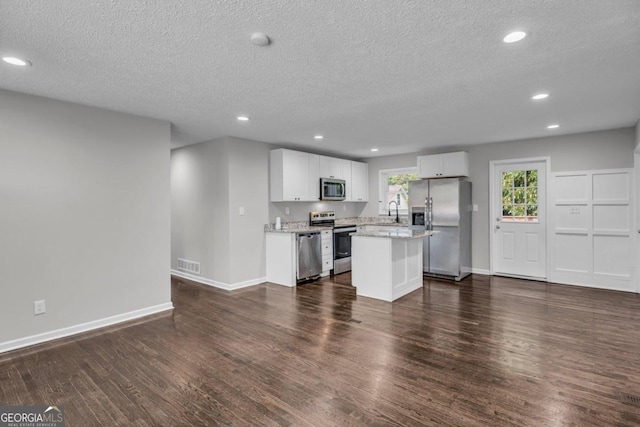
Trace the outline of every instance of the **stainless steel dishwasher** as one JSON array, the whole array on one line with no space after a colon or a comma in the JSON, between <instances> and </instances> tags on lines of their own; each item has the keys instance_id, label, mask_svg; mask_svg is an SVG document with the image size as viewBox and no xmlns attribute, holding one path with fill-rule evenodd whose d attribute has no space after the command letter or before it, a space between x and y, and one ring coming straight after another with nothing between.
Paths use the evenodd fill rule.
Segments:
<instances>
[{"instance_id":1,"label":"stainless steel dishwasher","mask_svg":"<svg viewBox=\"0 0 640 427\"><path fill-rule=\"evenodd\" d=\"M297 275L296 274L297 281L301 281L317 277L322 271L322 258L321 235L319 229L318 231L304 232L297 233L297 246L298 252Z\"/></svg>"}]
</instances>

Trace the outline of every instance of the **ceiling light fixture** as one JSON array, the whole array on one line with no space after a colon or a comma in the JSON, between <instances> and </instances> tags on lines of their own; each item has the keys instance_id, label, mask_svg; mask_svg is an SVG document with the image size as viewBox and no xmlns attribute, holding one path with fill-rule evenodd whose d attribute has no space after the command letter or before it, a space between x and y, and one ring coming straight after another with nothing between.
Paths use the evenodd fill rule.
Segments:
<instances>
[{"instance_id":1,"label":"ceiling light fixture","mask_svg":"<svg viewBox=\"0 0 640 427\"><path fill-rule=\"evenodd\" d=\"M548 129L554 129L559 128L559 125L557 124L550 124L552 125L548 125L547 128Z\"/></svg>"},{"instance_id":2,"label":"ceiling light fixture","mask_svg":"<svg viewBox=\"0 0 640 427\"><path fill-rule=\"evenodd\" d=\"M254 45L259 46L266 46L270 44L270 40L268 36L263 33L253 33L251 36L251 41Z\"/></svg>"},{"instance_id":3,"label":"ceiling light fixture","mask_svg":"<svg viewBox=\"0 0 640 427\"><path fill-rule=\"evenodd\" d=\"M510 33L502 39L506 43L512 43L517 42L521 40L526 37L526 33L522 31L515 31Z\"/></svg>"},{"instance_id":4,"label":"ceiling light fixture","mask_svg":"<svg viewBox=\"0 0 640 427\"><path fill-rule=\"evenodd\" d=\"M378 152L379 151L378 148L372 148L371 151L374 152Z\"/></svg>"},{"instance_id":5,"label":"ceiling light fixture","mask_svg":"<svg viewBox=\"0 0 640 427\"><path fill-rule=\"evenodd\" d=\"M3 56L2 59L5 62L12 65L21 66L31 66L32 64L30 61L11 56Z\"/></svg>"},{"instance_id":6,"label":"ceiling light fixture","mask_svg":"<svg viewBox=\"0 0 640 427\"><path fill-rule=\"evenodd\" d=\"M540 93L535 95L530 99L535 100L541 100L546 98L550 95L546 93Z\"/></svg>"},{"instance_id":7,"label":"ceiling light fixture","mask_svg":"<svg viewBox=\"0 0 640 427\"><path fill-rule=\"evenodd\" d=\"M316 135L315 134L314 139L318 140L322 140L323 138L323 136L321 135Z\"/></svg>"},{"instance_id":8,"label":"ceiling light fixture","mask_svg":"<svg viewBox=\"0 0 640 427\"><path fill-rule=\"evenodd\" d=\"M237 119L239 121L248 121L251 119L247 116L238 116Z\"/></svg>"}]
</instances>

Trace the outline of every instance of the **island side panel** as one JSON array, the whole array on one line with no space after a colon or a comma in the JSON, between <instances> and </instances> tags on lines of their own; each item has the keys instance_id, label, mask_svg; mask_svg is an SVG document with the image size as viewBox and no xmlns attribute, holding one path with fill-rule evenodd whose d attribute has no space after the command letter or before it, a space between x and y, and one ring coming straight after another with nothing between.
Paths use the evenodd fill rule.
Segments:
<instances>
[{"instance_id":1,"label":"island side panel","mask_svg":"<svg viewBox=\"0 0 640 427\"><path fill-rule=\"evenodd\" d=\"M356 288L356 295L363 296L388 301L392 301L391 296L391 268L392 252L391 254L392 239L384 238L356 236L352 236L352 283Z\"/></svg>"},{"instance_id":2,"label":"island side panel","mask_svg":"<svg viewBox=\"0 0 640 427\"><path fill-rule=\"evenodd\" d=\"M267 281L281 285L292 287L296 286L296 269L297 257L295 233L271 232L267 232L266 237L266 265Z\"/></svg>"},{"instance_id":3,"label":"island side panel","mask_svg":"<svg viewBox=\"0 0 640 427\"><path fill-rule=\"evenodd\" d=\"M423 285L423 244L422 239L392 239L392 279L392 300L395 300L411 292L421 288Z\"/></svg>"}]
</instances>

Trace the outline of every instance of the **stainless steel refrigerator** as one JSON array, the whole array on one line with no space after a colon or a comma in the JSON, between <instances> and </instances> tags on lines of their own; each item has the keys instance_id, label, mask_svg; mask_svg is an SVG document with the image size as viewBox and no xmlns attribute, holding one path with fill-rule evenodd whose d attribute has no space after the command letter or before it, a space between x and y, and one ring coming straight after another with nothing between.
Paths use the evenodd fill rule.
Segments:
<instances>
[{"instance_id":1,"label":"stainless steel refrigerator","mask_svg":"<svg viewBox=\"0 0 640 427\"><path fill-rule=\"evenodd\" d=\"M437 232L433 236L423 239L424 244L423 253L423 269L425 275L448 278L458 281L470 274L471 268L471 183L461 178L444 178L440 179L409 181L409 218L411 227L415 229L425 228Z\"/></svg>"}]
</instances>

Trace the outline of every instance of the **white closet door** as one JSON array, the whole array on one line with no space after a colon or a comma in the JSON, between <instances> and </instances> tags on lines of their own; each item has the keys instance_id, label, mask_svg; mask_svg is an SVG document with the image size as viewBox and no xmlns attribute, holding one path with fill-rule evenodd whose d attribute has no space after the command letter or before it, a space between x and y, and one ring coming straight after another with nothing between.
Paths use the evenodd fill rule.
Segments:
<instances>
[{"instance_id":1,"label":"white closet door","mask_svg":"<svg viewBox=\"0 0 640 427\"><path fill-rule=\"evenodd\" d=\"M551 250L551 263L550 280L555 282L628 291L636 291L632 280L633 272L633 244L632 171L627 169L569 172L556 173L552 175Z\"/></svg>"}]
</instances>

